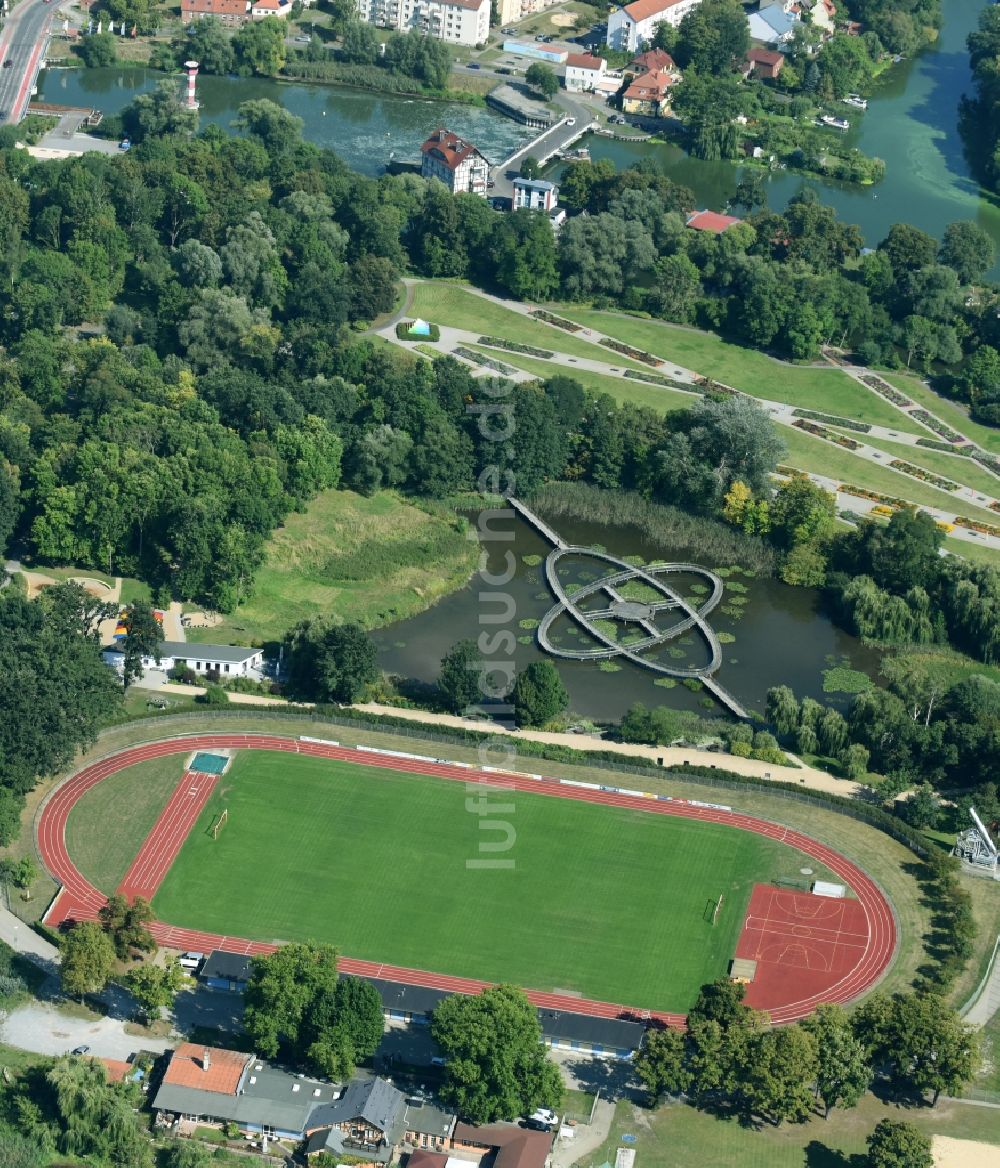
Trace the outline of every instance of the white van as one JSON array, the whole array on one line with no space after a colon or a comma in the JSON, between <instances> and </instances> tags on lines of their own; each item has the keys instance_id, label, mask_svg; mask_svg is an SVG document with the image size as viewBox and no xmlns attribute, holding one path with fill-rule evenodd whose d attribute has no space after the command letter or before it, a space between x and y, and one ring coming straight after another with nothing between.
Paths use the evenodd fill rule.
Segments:
<instances>
[{"instance_id":1,"label":"white van","mask_svg":"<svg viewBox=\"0 0 1000 1168\"><path fill-rule=\"evenodd\" d=\"M205 958L205 954L198 952L187 952L180 955L178 961L179 965L183 968L191 970L197 970Z\"/></svg>"}]
</instances>

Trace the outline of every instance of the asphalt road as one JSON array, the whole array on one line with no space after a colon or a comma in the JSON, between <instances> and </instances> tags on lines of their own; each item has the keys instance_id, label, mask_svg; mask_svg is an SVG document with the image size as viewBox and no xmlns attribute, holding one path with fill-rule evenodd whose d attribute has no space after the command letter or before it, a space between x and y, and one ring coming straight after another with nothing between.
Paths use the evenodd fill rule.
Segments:
<instances>
[{"instance_id":1,"label":"asphalt road","mask_svg":"<svg viewBox=\"0 0 1000 1168\"><path fill-rule=\"evenodd\" d=\"M22 116L30 99L30 92L39 61L43 54L47 32L54 8L43 0L21 0L13 8L0 33L0 60L3 66L0 73L0 124L16 124Z\"/></svg>"}]
</instances>

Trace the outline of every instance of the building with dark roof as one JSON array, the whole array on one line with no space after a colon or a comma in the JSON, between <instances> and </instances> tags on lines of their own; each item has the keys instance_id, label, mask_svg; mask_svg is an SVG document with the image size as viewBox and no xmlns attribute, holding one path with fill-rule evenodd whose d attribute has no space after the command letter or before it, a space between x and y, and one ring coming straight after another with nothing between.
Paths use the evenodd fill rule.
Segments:
<instances>
[{"instance_id":1,"label":"building with dark roof","mask_svg":"<svg viewBox=\"0 0 1000 1168\"><path fill-rule=\"evenodd\" d=\"M342 1096L332 1103L316 1108L308 1119L306 1155L324 1152L340 1157L347 1156L385 1165L390 1162L406 1131L406 1097L384 1079L352 1080Z\"/></svg>"},{"instance_id":2,"label":"building with dark roof","mask_svg":"<svg viewBox=\"0 0 1000 1168\"><path fill-rule=\"evenodd\" d=\"M252 957L242 954L232 953L221 950L215 950L209 955L202 968L200 975L207 985L213 988L227 990L234 992L243 992L250 978Z\"/></svg>"},{"instance_id":3,"label":"building with dark roof","mask_svg":"<svg viewBox=\"0 0 1000 1168\"><path fill-rule=\"evenodd\" d=\"M646 1029L642 1022L622 1019L613 1019L542 1009L538 1010L545 1045L554 1049L569 1050L596 1057L628 1059L641 1048Z\"/></svg>"}]
</instances>

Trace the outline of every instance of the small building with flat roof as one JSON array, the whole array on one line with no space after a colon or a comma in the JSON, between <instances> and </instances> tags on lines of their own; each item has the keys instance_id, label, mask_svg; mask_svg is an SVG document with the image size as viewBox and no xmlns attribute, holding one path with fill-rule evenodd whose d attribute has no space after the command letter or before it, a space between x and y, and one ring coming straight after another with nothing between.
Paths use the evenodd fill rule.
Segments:
<instances>
[{"instance_id":1,"label":"small building with flat roof","mask_svg":"<svg viewBox=\"0 0 1000 1168\"><path fill-rule=\"evenodd\" d=\"M212 988L243 993L250 978L252 956L216 950L210 954L200 972L201 978Z\"/></svg>"}]
</instances>

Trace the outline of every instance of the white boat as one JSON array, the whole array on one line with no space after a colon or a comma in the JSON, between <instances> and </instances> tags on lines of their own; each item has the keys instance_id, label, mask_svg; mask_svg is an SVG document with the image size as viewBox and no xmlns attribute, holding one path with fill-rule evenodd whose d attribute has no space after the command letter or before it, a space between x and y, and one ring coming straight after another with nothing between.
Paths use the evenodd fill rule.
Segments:
<instances>
[{"instance_id":1,"label":"white boat","mask_svg":"<svg viewBox=\"0 0 1000 1168\"><path fill-rule=\"evenodd\" d=\"M837 117L830 115L824 115L819 119L823 125L845 131L850 128L850 122L846 119Z\"/></svg>"},{"instance_id":2,"label":"white boat","mask_svg":"<svg viewBox=\"0 0 1000 1168\"><path fill-rule=\"evenodd\" d=\"M849 94L843 99L843 103L856 108L866 110L868 106L868 101L857 94Z\"/></svg>"}]
</instances>

